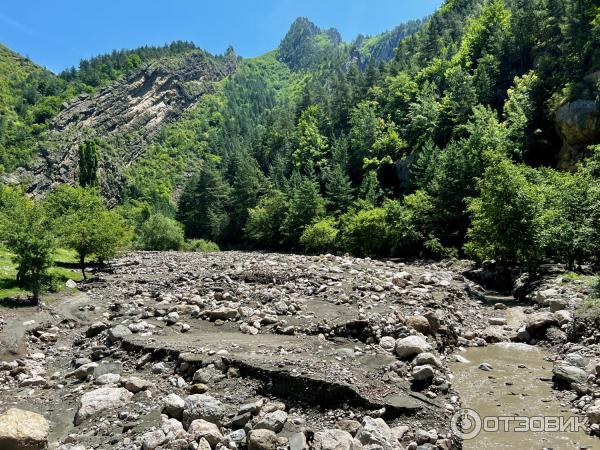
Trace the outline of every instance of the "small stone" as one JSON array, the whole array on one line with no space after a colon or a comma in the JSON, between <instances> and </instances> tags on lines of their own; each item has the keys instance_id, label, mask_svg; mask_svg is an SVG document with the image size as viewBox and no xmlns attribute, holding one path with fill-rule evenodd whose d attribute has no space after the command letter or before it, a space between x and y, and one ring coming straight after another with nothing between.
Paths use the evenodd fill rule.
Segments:
<instances>
[{"instance_id":1,"label":"small stone","mask_svg":"<svg viewBox=\"0 0 600 450\"><path fill-rule=\"evenodd\" d=\"M484 363L486 362L479 364L478 368L483 371L488 371L488 372L493 370L493 367L488 363Z\"/></svg>"}]
</instances>

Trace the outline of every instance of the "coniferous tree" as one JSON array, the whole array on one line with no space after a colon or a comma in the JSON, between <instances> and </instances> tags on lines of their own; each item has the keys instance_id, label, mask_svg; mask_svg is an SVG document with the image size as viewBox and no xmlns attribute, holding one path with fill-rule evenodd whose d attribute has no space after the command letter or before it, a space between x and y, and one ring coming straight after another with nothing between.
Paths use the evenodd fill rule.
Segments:
<instances>
[{"instance_id":1,"label":"coniferous tree","mask_svg":"<svg viewBox=\"0 0 600 450\"><path fill-rule=\"evenodd\" d=\"M82 187L97 186L97 176L99 155L98 148L96 141L90 140L91 141L86 141L79 146L79 183Z\"/></svg>"}]
</instances>

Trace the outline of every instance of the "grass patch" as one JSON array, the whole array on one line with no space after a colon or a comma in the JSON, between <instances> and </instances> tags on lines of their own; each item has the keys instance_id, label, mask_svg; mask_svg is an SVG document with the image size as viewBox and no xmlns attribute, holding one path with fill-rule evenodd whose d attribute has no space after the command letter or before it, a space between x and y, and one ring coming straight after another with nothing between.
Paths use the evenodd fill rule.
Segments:
<instances>
[{"instance_id":1,"label":"grass patch","mask_svg":"<svg viewBox=\"0 0 600 450\"><path fill-rule=\"evenodd\" d=\"M594 287L597 282L597 277L593 275L584 275L573 272L568 272L562 275L561 279L563 283L571 283L576 281L581 282L585 285L589 287Z\"/></svg>"},{"instance_id":2,"label":"grass patch","mask_svg":"<svg viewBox=\"0 0 600 450\"><path fill-rule=\"evenodd\" d=\"M16 297L26 297L30 295L30 292L21 288L16 281L16 275L17 273L16 266L13 262L13 255L5 249L0 246L0 299ZM76 281L80 281L83 279L81 273L75 270L55 266L48 269L52 279L52 284L51 291L58 292L66 290L65 282L69 279ZM56 251L55 261L65 263L77 263L76 253L65 249L60 249Z\"/></svg>"},{"instance_id":3,"label":"grass patch","mask_svg":"<svg viewBox=\"0 0 600 450\"><path fill-rule=\"evenodd\" d=\"M576 314L578 317L596 319L600 318L600 276L592 277L590 284L593 290L590 296L583 300L577 307Z\"/></svg>"}]
</instances>

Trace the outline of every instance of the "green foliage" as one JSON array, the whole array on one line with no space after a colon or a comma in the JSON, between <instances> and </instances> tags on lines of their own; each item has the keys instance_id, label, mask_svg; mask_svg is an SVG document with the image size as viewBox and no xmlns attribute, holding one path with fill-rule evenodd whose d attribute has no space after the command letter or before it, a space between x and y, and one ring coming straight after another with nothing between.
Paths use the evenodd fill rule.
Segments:
<instances>
[{"instance_id":1,"label":"green foliage","mask_svg":"<svg viewBox=\"0 0 600 450\"><path fill-rule=\"evenodd\" d=\"M97 175L99 154L96 142L92 140L93 141L86 141L79 146L79 184L83 187L93 186L97 185Z\"/></svg>"},{"instance_id":2,"label":"green foliage","mask_svg":"<svg viewBox=\"0 0 600 450\"><path fill-rule=\"evenodd\" d=\"M532 175L528 168L514 164L504 157L498 156L489 156L492 160L488 166L480 183L480 197L474 198L469 202L469 211L472 216L472 225L469 231L469 242L466 247L467 253L479 260L490 258L496 258L509 264L526 263L533 274L542 260L544 243L542 215L543 201L542 194L528 178Z\"/></svg>"},{"instance_id":3,"label":"green foliage","mask_svg":"<svg viewBox=\"0 0 600 450\"><path fill-rule=\"evenodd\" d=\"M308 226L303 232L300 238L300 243L305 250L311 253L330 253L335 252L338 233L338 229L336 227L336 220L332 218L324 218Z\"/></svg>"},{"instance_id":4,"label":"green foliage","mask_svg":"<svg viewBox=\"0 0 600 450\"><path fill-rule=\"evenodd\" d=\"M118 251L127 247L131 240L131 231L125 219L116 212L108 210L102 198L96 189L92 188L74 187L63 185L48 196L46 201L48 214L54 218L56 232L60 242L66 247L72 249L77 252L82 273L85 279L86 259L94 255L100 262L105 262L114 257Z\"/></svg>"},{"instance_id":5,"label":"green foliage","mask_svg":"<svg viewBox=\"0 0 600 450\"><path fill-rule=\"evenodd\" d=\"M183 223L187 238L202 238L220 242L229 223L229 217L227 210L231 200L231 188L222 178L221 174L216 168L214 164L207 160L199 172L190 179L183 191L179 202L177 218Z\"/></svg>"},{"instance_id":6,"label":"green foliage","mask_svg":"<svg viewBox=\"0 0 600 450\"><path fill-rule=\"evenodd\" d=\"M17 266L17 272L16 279L19 284L31 290L34 304L38 304L41 292L48 287L50 279L48 271L53 261L53 256L56 246L56 242L51 232L50 220L42 205L29 199L20 193L3 188L0 192L0 243L4 244L14 255L13 261Z\"/></svg>"},{"instance_id":7,"label":"green foliage","mask_svg":"<svg viewBox=\"0 0 600 450\"><path fill-rule=\"evenodd\" d=\"M248 214L248 219L244 230L246 239L253 245L266 249L277 249L281 248L284 236L281 230L282 225L288 213L289 207L289 203L285 195L279 191L273 191L260 199L256 207L249 209Z\"/></svg>"},{"instance_id":8,"label":"green foliage","mask_svg":"<svg viewBox=\"0 0 600 450\"><path fill-rule=\"evenodd\" d=\"M220 250L219 246L214 242L201 239L196 240L190 240L185 242L184 247L185 251L208 253L219 252Z\"/></svg>"},{"instance_id":9,"label":"green foliage","mask_svg":"<svg viewBox=\"0 0 600 450\"><path fill-rule=\"evenodd\" d=\"M303 232L310 223L324 215L325 211L325 201L320 194L318 183L313 179L309 177L304 177L295 172L289 199L289 207L286 215L281 225L281 232L287 245L292 247L296 247Z\"/></svg>"},{"instance_id":10,"label":"green foliage","mask_svg":"<svg viewBox=\"0 0 600 450\"><path fill-rule=\"evenodd\" d=\"M374 208L348 212L341 218L341 240L343 248L358 256L384 256L388 255L390 250L389 246L386 220L386 210L383 208Z\"/></svg>"},{"instance_id":11,"label":"green foliage","mask_svg":"<svg viewBox=\"0 0 600 450\"><path fill-rule=\"evenodd\" d=\"M60 75L61 78L72 83L81 83L88 86L95 87L101 86L118 79L131 73L151 61L160 58L170 57L187 53L192 51L196 51L197 47L192 42L179 41L175 41L170 44L165 45L161 47L150 46L146 46L131 50L126 50L114 51L110 54L100 55L87 60L81 60L78 69L73 68L63 71Z\"/></svg>"},{"instance_id":12,"label":"green foliage","mask_svg":"<svg viewBox=\"0 0 600 450\"><path fill-rule=\"evenodd\" d=\"M136 245L143 250L161 251L174 250L181 250L184 246L184 236L183 227L175 220L158 213L152 215L142 224Z\"/></svg>"}]
</instances>

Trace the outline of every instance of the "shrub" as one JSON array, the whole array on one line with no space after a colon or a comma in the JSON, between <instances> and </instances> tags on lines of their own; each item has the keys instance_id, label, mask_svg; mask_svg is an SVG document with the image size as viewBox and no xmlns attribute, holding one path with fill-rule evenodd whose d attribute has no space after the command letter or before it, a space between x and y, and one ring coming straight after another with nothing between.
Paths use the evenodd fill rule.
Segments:
<instances>
[{"instance_id":1,"label":"shrub","mask_svg":"<svg viewBox=\"0 0 600 450\"><path fill-rule=\"evenodd\" d=\"M384 208L373 208L348 213L341 217L342 224L341 239L343 249L349 251L355 255L360 256L384 256L389 254L388 230L386 223L386 212Z\"/></svg>"},{"instance_id":2,"label":"shrub","mask_svg":"<svg viewBox=\"0 0 600 450\"><path fill-rule=\"evenodd\" d=\"M141 227L138 243L138 247L144 250L164 251L169 250L180 250L184 245L184 236L183 227L175 220L160 214L152 214L149 218Z\"/></svg>"},{"instance_id":3,"label":"shrub","mask_svg":"<svg viewBox=\"0 0 600 450\"><path fill-rule=\"evenodd\" d=\"M336 221L332 218L324 218L310 225L305 229L300 238L300 243L308 252L315 253L329 253L335 251L338 233L338 229L336 227Z\"/></svg>"},{"instance_id":4,"label":"shrub","mask_svg":"<svg viewBox=\"0 0 600 450\"><path fill-rule=\"evenodd\" d=\"M197 239L193 240L189 240L185 242L184 249L191 252L219 252L220 250L219 246L214 242L202 239Z\"/></svg>"}]
</instances>

